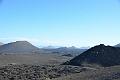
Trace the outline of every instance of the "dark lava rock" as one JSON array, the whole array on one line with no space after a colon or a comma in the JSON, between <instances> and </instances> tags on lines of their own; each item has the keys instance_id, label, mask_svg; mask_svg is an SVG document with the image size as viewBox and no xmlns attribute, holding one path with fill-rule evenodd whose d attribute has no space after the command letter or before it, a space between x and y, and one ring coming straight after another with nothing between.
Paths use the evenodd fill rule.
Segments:
<instances>
[{"instance_id":1,"label":"dark lava rock","mask_svg":"<svg viewBox=\"0 0 120 80\"><path fill-rule=\"evenodd\" d=\"M78 73L82 72L82 68L77 66L72 66L56 65L27 65L23 64L25 65L11 65L0 67L0 80L44 80L56 78L63 76L70 75L68 74Z\"/></svg>"},{"instance_id":2,"label":"dark lava rock","mask_svg":"<svg viewBox=\"0 0 120 80\"><path fill-rule=\"evenodd\" d=\"M92 64L97 64L101 66L106 67L117 65L120 65L120 48L116 47L108 46L103 45L105 44L101 44L99 45L94 47L88 50L76 57L71 60L64 63L62 64L67 65L82 66L83 63Z\"/></svg>"}]
</instances>

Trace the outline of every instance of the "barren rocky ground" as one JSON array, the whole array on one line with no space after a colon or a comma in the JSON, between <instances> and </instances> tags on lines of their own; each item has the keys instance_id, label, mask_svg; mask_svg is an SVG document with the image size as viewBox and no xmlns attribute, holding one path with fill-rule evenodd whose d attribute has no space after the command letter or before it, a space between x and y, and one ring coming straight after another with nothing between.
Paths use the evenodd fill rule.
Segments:
<instances>
[{"instance_id":1,"label":"barren rocky ground","mask_svg":"<svg viewBox=\"0 0 120 80\"><path fill-rule=\"evenodd\" d=\"M25 65L27 64L17 65L10 64L5 66L0 67L0 80L120 80L120 66L116 66L108 67L104 68L104 67L95 68L89 67L80 67L76 66L62 65Z\"/></svg>"},{"instance_id":2,"label":"barren rocky ground","mask_svg":"<svg viewBox=\"0 0 120 80\"><path fill-rule=\"evenodd\" d=\"M94 65L90 66L90 64L88 67L82 66L81 67L79 66L61 65L60 64L71 59L73 57L66 57L61 55L55 54L21 54L3 54L5 55L0 55L0 80L120 80L120 65L116 66L107 67L93 66Z\"/></svg>"},{"instance_id":3,"label":"barren rocky ground","mask_svg":"<svg viewBox=\"0 0 120 80\"><path fill-rule=\"evenodd\" d=\"M59 65L28 65L22 64L24 65L9 65L0 67L0 80L47 80L56 78L72 74L77 73L79 73L83 71L83 68L75 66L71 66Z\"/></svg>"},{"instance_id":4,"label":"barren rocky ground","mask_svg":"<svg viewBox=\"0 0 120 80\"><path fill-rule=\"evenodd\" d=\"M54 79L52 80L120 80L120 66L111 66L113 67L108 67L104 68L102 67L98 69L94 70L90 70L82 71L82 72L69 75Z\"/></svg>"},{"instance_id":5,"label":"barren rocky ground","mask_svg":"<svg viewBox=\"0 0 120 80\"><path fill-rule=\"evenodd\" d=\"M9 64L30 64L35 65L33 64L37 65L35 64L39 65L40 63L41 65L48 64L54 64L52 65L56 64L57 65L62 63L66 61L71 59L73 57L60 56L62 55L54 54L3 54L1 55L0 56L0 66L6 65Z\"/></svg>"}]
</instances>

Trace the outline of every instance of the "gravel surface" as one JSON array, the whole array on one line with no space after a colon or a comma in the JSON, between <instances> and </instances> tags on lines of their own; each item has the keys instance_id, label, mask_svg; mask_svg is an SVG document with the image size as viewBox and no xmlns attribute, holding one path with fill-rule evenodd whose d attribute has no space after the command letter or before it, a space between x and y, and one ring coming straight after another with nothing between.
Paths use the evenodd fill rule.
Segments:
<instances>
[{"instance_id":1,"label":"gravel surface","mask_svg":"<svg viewBox=\"0 0 120 80\"><path fill-rule=\"evenodd\" d=\"M56 65L28 65L22 64L24 65L11 65L0 67L0 80L49 80L54 78L58 78L59 77L64 76L75 73L79 73L84 70L80 67L72 66Z\"/></svg>"}]
</instances>

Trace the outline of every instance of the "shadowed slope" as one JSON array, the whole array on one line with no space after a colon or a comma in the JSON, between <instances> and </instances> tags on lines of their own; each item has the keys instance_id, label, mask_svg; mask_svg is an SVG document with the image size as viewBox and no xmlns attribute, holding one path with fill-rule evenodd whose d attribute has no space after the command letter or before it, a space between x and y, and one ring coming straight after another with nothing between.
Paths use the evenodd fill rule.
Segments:
<instances>
[{"instance_id":1,"label":"shadowed slope","mask_svg":"<svg viewBox=\"0 0 120 80\"><path fill-rule=\"evenodd\" d=\"M69 61L64 63L66 65L71 65L80 66L85 63L90 64L97 64L105 67L109 66L120 65L120 48L110 47L112 46L106 46L102 44L97 46L96 46L88 50L76 57Z\"/></svg>"}]
</instances>

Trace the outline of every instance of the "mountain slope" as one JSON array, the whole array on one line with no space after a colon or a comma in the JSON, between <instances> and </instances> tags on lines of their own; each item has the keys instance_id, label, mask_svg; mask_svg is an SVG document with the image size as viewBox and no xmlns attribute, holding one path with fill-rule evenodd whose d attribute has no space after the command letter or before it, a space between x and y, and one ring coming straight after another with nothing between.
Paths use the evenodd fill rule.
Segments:
<instances>
[{"instance_id":1,"label":"mountain slope","mask_svg":"<svg viewBox=\"0 0 120 80\"><path fill-rule=\"evenodd\" d=\"M31 52L38 51L40 49L34 46L30 43L26 41L17 41L15 42L10 43L0 46L0 53L13 53L26 52Z\"/></svg>"},{"instance_id":2,"label":"mountain slope","mask_svg":"<svg viewBox=\"0 0 120 80\"><path fill-rule=\"evenodd\" d=\"M120 47L120 43L114 46L115 47Z\"/></svg>"},{"instance_id":3,"label":"mountain slope","mask_svg":"<svg viewBox=\"0 0 120 80\"><path fill-rule=\"evenodd\" d=\"M106 46L102 44L97 46L96 46L88 50L76 57L69 61L64 63L66 65L71 65L80 66L84 64L84 63L91 64L97 64L105 67L109 66L120 65L120 48L110 47L112 46Z\"/></svg>"},{"instance_id":4,"label":"mountain slope","mask_svg":"<svg viewBox=\"0 0 120 80\"><path fill-rule=\"evenodd\" d=\"M0 46L5 44L1 42L0 41Z\"/></svg>"}]
</instances>

